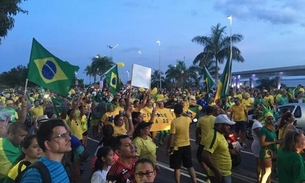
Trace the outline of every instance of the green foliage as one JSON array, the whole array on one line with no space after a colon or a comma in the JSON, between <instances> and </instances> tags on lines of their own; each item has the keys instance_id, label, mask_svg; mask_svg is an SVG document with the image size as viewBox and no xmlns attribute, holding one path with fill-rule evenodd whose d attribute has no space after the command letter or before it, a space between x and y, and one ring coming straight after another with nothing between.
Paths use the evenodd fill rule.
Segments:
<instances>
[{"instance_id":1,"label":"green foliage","mask_svg":"<svg viewBox=\"0 0 305 183\"><path fill-rule=\"evenodd\" d=\"M19 6L23 0L1 0L0 3L0 45L1 43L1 37L6 37L9 30L11 30L14 26L15 21L13 17L14 16L15 16L19 13L28 13L28 11L24 10Z\"/></svg>"},{"instance_id":2,"label":"green foliage","mask_svg":"<svg viewBox=\"0 0 305 183\"><path fill-rule=\"evenodd\" d=\"M12 68L10 71L4 72L0 74L0 78L1 88L13 87L17 87L24 86L25 84L26 79L27 75L27 68L24 66L23 66L20 65L15 68Z\"/></svg>"}]
</instances>

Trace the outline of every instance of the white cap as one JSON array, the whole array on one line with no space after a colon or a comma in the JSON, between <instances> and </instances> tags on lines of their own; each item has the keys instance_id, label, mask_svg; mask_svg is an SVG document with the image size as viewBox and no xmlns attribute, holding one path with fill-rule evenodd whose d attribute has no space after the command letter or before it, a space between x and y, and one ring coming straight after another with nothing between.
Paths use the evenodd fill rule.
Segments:
<instances>
[{"instance_id":1,"label":"white cap","mask_svg":"<svg viewBox=\"0 0 305 183\"><path fill-rule=\"evenodd\" d=\"M218 115L215 119L215 124L223 124L226 123L224 124L234 125L235 123L235 122L230 120L226 114L222 114Z\"/></svg>"}]
</instances>

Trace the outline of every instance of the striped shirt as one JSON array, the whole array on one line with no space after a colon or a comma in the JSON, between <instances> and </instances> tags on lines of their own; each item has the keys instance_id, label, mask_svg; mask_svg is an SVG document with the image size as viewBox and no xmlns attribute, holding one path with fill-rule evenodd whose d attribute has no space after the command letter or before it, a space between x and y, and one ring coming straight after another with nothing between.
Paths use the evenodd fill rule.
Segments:
<instances>
[{"instance_id":1,"label":"striped shirt","mask_svg":"<svg viewBox=\"0 0 305 183\"><path fill-rule=\"evenodd\" d=\"M48 169L49 170L52 181L50 182L55 183L68 183L70 182L67 174L61 162L54 161L49 159L45 157L42 157L42 158L37 161L39 161L43 163ZM24 172L24 173L21 179L21 183L43 183L41 176L38 170L34 168L32 168Z\"/></svg>"}]
</instances>

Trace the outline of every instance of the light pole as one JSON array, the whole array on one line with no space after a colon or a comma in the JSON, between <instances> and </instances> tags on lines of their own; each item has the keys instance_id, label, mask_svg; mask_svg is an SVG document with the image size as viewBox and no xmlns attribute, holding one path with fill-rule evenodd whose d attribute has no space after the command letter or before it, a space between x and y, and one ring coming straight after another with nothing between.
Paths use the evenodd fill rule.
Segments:
<instances>
[{"instance_id":1,"label":"light pole","mask_svg":"<svg viewBox=\"0 0 305 183\"><path fill-rule=\"evenodd\" d=\"M127 75L128 82L130 79L130 75L129 71L126 71Z\"/></svg>"},{"instance_id":2,"label":"light pole","mask_svg":"<svg viewBox=\"0 0 305 183\"><path fill-rule=\"evenodd\" d=\"M232 62L232 49L233 45L232 40L232 15L229 15L227 18L229 19L230 27L230 56L229 61Z\"/></svg>"},{"instance_id":3,"label":"light pole","mask_svg":"<svg viewBox=\"0 0 305 183\"><path fill-rule=\"evenodd\" d=\"M162 41L158 40L155 42L158 44L159 48L159 78L160 86L160 90L162 89L162 85L161 82L162 84L161 79L161 61L160 48L161 42Z\"/></svg>"},{"instance_id":4,"label":"light pole","mask_svg":"<svg viewBox=\"0 0 305 183\"><path fill-rule=\"evenodd\" d=\"M113 49L117 48L119 45L117 44L113 46L107 45L108 48L111 49L111 56L112 60L114 60L113 57L112 53Z\"/></svg>"},{"instance_id":5,"label":"light pole","mask_svg":"<svg viewBox=\"0 0 305 183\"><path fill-rule=\"evenodd\" d=\"M232 36L232 15L230 15L226 18L228 18L230 26L230 55L229 59L230 67L233 67L232 66L232 51L233 47ZM232 77L231 72L229 76L229 80L227 81L231 82L231 75ZM231 84L232 83L227 84L230 86ZM230 72L232 71L231 70L232 68L230 68Z\"/></svg>"},{"instance_id":6,"label":"light pole","mask_svg":"<svg viewBox=\"0 0 305 183\"><path fill-rule=\"evenodd\" d=\"M139 57L139 61L141 61L142 51L139 50L138 52L140 59Z\"/></svg>"}]
</instances>

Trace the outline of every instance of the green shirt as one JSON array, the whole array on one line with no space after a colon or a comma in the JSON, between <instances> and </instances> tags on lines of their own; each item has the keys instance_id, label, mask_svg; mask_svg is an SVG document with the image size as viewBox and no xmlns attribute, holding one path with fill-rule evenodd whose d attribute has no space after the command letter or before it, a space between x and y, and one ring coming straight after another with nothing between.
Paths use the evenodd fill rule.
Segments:
<instances>
[{"instance_id":1,"label":"green shirt","mask_svg":"<svg viewBox=\"0 0 305 183\"><path fill-rule=\"evenodd\" d=\"M301 155L296 152L292 151L284 151L281 149L279 149L277 155L277 157L278 179L279 183L300 183L305 180L305 174L304 161Z\"/></svg>"},{"instance_id":2,"label":"green shirt","mask_svg":"<svg viewBox=\"0 0 305 183\"><path fill-rule=\"evenodd\" d=\"M263 126L260 131L259 136L262 137L260 136L265 136L265 141L268 142L273 142L277 140L277 137L276 133L272 130L268 129L267 127ZM272 150L274 153L277 149L277 148L276 144L272 144L267 146L263 146L260 148L259 157L262 159L264 159L265 154L265 150L268 149Z\"/></svg>"}]
</instances>

